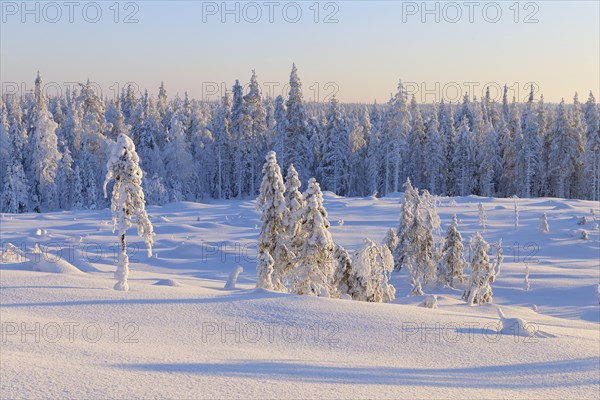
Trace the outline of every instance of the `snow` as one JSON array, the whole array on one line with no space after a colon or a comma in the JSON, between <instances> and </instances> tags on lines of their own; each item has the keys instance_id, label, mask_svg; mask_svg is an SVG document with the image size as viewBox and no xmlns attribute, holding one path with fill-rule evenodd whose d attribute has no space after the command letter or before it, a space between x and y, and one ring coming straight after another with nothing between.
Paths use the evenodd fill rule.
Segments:
<instances>
[{"instance_id":1,"label":"snow","mask_svg":"<svg viewBox=\"0 0 600 400\"><path fill-rule=\"evenodd\" d=\"M488 218L484 239L491 244L490 257L495 257L494 243L502 238L505 259L493 285L493 303L472 307L460 299L464 286L450 289L424 285L425 296L408 297L411 287L406 270L391 274L391 282L396 288L396 300L390 303L374 303L255 290L259 214L254 201L209 201L205 203L182 202L146 208L155 231L154 248L160 258L146 257L144 238L129 236L130 292L112 291L119 247L118 239L110 230L111 210L77 211L36 214L2 214L2 263L0 267L0 294L2 333L0 365L0 398L182 398L449 398L597 398L600 351L598 293L600 232L587 223L588 241L572 235L579 219L598 207L596 202L550 198L519 199L519 227L514 227L514 200L471 196L438 199L441 227L444 232L456 213L465 245L480 228L477 204L483 203ZM381 198L343 198L324 191L324 204L330 220L343 219L346 223L329 227L333 240L352 253L362 247L364 236L381 242L389 229L398 227L401 196ZM8 242L29 253L36 245L83 272L75 274L60 274L17 268L16 258L7 254ZM235 291L222 288L236 266L242 266ZM539 232L540 215L545 212L551 229L547 234ZM527 264L530 270L530 290L523 291L523 275ZM437 296L437 309L418 306L431 296ZM162 280L180 282L176 289L155 284ZM35 229L47 230L48 235L34 236Z\"/></svg>"},{"instance_id":2,"label":"snow","mask_svg":"<svg viewBox=\"0 0 600 400\"><path fill-rule=\"evenodd\" d=\"M162 286L178 287L182 286L177 280L173 279L160 279L153 285Z\"/></svg>"}]
</instances>

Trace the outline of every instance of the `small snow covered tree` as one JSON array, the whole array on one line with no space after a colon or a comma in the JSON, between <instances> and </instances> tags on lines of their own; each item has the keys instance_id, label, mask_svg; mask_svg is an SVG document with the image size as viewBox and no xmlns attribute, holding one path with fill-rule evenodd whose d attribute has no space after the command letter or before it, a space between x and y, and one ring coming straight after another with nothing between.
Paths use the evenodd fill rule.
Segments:
<instances>
[{"instance_id":1,"label":"small snow covered tree","mask_svg":"<svg viewBox=\"0 0 600 400\"><path fill-rule=\"evenodd\" d=\"M464 258L464 246L462 242L462 237L455 224L450 224L447 230L445 241L442 250L442 256L440 266L440 281L444 284L450 287L455 287L455 284L464 282L464 269L466 265L466 262Z\"/></svg>"},{"instance_id":2,"label":"small snow covered tree","mask_svg":"<svg viewBox=\"0 0 600 400\"><path fill-rule=\"evenodd\" d=\"M258 250L260 254L267 252L274 261L274 270L272 274L273 282L271 286L276 290L281 291L285 291L285 287L283 283L286 268L291 257L290 251L286 245L284 225L284 216L286 213L286 208L284 194L285 188L279 165L277 163L275 151L270 151L267 155L262 171L263 177L257 202L258 209L262 212L261 219L262 224L261 231L258 241ZM258 260L266 267L268 263L264 264L268 259L265 257ZM259 273L262 271L259 267Z\"/></svg>"},{"instance_id":3,"label":"small snow covered tree","mask_svg":"<svg viewBox=\"0 0 600 400\"><path fill-rule=\"evenodd\" d=\"M350 280L352 291L351 295L354 300L373 302L388 302L395 299L395 288L388 281L388 276L393 270L393 258L389 250L386 245L379 245L369 239L364 239L364 244L363 248L354 253L351 265L352 271Z\"/></svg>"},{"instance_id":4,"label":"small snow covered tree","mask_svg":"<svg viewBox=\"0 0 600 400\"><path fill-rule=\"evenodd\" d=\"M487 225L487 217L485 209L482 203L479 203L478 207L479 215L479 224L482 226L484 233Z\"/></svg>"},{"instance_id":5,"label":"small snow covered tree","mask_svg":"<svg viewBox=\"0 0 600 400\"><path fill-rule=\"evenodd\" d=\"M549 227L548 223L547 216L546 212L543 212L540 218L540 224L539 229L541 233L549 233Z\"/></svg>"},{"instance_id":6,"label":"small snow covered tree","mask_svg":"<svg viewBox=\"0 0 600 400\"><path fill-rule=\"evenodd\" d=\"M292 248L297 244L296 235L297 237L301 224L301 213L304 201L302 194L299 189L300 189L301 183L293 164L290 164L285 182L285 203L286 207L284 213L284 217L283 221L284 227L284 231L288 240L290 241Z\"/></svg>"},{"instance_id":7,"label":"small snow covered tree","mask_svg":"<svg viewBox=\"0 0 600 400\"><path fill-rule=\"evenodd\" d=\"M440 225L440 221L436 210L434 198L430 195L428 191L424 191L421 195L417 195L414 214L412 221L406 233L406 241L404 263L410 274L412 288L411 295L423 295L423 285L433 282L436 278L438 256L435 249L434 231L438 230Z\"/></svg>"},{"instance_id":8,"label":"small snow covered tree","mask_svg":"<svg viewBox=\"0 0 600 400\"><path fill-rule=\"evenodd\" d=\"M473 243L473 255L471 263L471 274L468 285L462 296L463 300L470 304L476 304L478 305L492 302L492 289L490 284L494 282L495 278L495 272L492 264L490 263L488 253L489 245L484 239L478 231L471 242Z\"/></svg>"},{"instance_id":9,"label":"small snow covered tree","mask_svg":"<svg viewBox=\"0 0 600 400\"><path fill-rule=\"evenodd\" d=\"M394 256L395 270L399 271L403 266L407 251L408 241L408 235L414 218L416 203L418 196L418 191L412 187L411 181L408 177L404 186L404 199L401 207L400 222L397 232L397 246L391 251Z\"/></svg>"},{"instance_id":10,"label":"small snow covered tree","mask_svg":"<svg viewBox=\"0 0 600 400\"><path fill-rule=\"evenodd\" d=\"M352 260L346 249L336 243L334 251L334 257L336 265L333 281L333 285L336 290L336 297L338 296L348 295L352 299L355 292L355 282L352 278Z\"/></svg>"},{"instance_id":11,"label":"small snow covered tree","mask_svg":"<svg viewBox=\"0 0 600 400\"><path fill-rule=\"evenodd\" d=\"M336 291L332 284L335 268L334 251L335 247L329 231L330 224L327 219L327 213L323 205L323 199L320 187L313 177L308 181L308 187L304 194L305 201L302 212L302 223L300 235L300 243L293 272L294 276L292 283L292 292L304 295L329 296Z\"/></svg>"},{"instance_id":12,"label":"small snow covered tree","mask_svg":"<svg viewBox=\"0 0 600 400\"><path fill-rule=\"evenodd\" d=\"M272 290L273 288L273 281L274 261L270 254L269 254L268 250L265 250L259 254L259 260L257 268L258 279L257 283L257 287Z\"/></svg>"},{"instance_id":13,"label":"small snow covered tree","mask_svg":"<svg viewBox=\"0 0 600 400\"><path fill-rule=\"evenodd\" d=\"M111 205L113 216L113 231L118 226L121 243L121 252L120 261L115 274L117 281L114 287L115 290L128 291L128 286L129 262L127 254L125 234L127 229L131 227L134 219L137 225L138 235L144 238L147 248L148 256L152 257L153 233L153 227L146 212L144 194L141 186L143 173L139 166L139 158L136 152L134 142L123 132L118 135L116 143L113 147L111 155L107 163L107 172L104 184L104 194L107 198L107 185L113 178L115 182L112 190Z\"/></svg>"},{"instance_id":14,"label":"small snow covered tree","mask_svg":"<svg viewBox=\"0 0 600 400\"><path fill-rule=\"evenodd\" d=\"M383 242L383 244L387 246L391 253L397 247L398 243L398 238L394 229L390 228L387 232Z\"/></svg>"}]
</instances>

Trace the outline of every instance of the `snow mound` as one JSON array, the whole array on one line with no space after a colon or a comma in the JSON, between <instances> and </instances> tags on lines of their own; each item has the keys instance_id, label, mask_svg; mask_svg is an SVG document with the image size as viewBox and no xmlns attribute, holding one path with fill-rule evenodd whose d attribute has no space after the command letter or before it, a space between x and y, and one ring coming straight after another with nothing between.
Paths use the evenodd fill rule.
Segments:
<instances>
[{"instance_id":1,"label":"snow mound","mask_svg":"<svg viewBox=\"0 0 600 400\"><path fill-rule=\"evenodd\" d=\"M31 252L25 253L11 243L7 243L4 250L0 255L0 260L2 264L17 264L18 269L61 274L83 274L82 271L61 257L42 252L38 244L34 248Z\"/></svg>"},{"instance_id":2,"label":"snow mound","mask_svg":"<svg viewBox=\"0 0 600 400\"><path fill-rule=\"evenodd\" d=\"M83 274L83 272L73 265L67 261L62 258L58 257L53 257L49 259L43 256L41 257L32 257L29 262L32 266L32 270L42 272L64 274Z\"/></svg>"},{"instance_id":3,"label":"snow mound","mask_svg":"<svg viewBox=\"0 0 600 400\"><path fill-rule=\"evenodd\" d=\"M21 250L19 249L11 243L7 243L3 251L0 251L0 263L4 264L15 263L20 263L27 260L24 256Z\"/></svg>"},{"instance_id":4,"label":"snow mound","mask_svg":"<svg viewBox=\"0 0 600 400\"><path fill-rule=\"evenodd\" d=\"M179 283L179 282L173 279L161 279L156 282L152 285L162 286L179 287L183 286Z\"/></svg>"},{"instance_id":5,"label":"snow mound","mask_svg":"<svg viewBox=\"0 0 600 400\"><path fill-rule=\"evenodd\" d=\"M510 318L506 317L500 308L497 309L501 322L499 331L503 334L532 338L544 338L555 337L555 336L539 330L536 324L530 323L521 318L516 317L514 318Z\"/></svg>"},{"instance_id":6,"label":"snow mound","mask_svg":"<svg viewBox=\"0 0 600 400\"><path fill-rule=\"evenodd\" d=\"M433 309L437 309L438 307L437 300L437 296L435 295L430 295L425 297L425 299L418 305L421 307Z\"/></svg>"}]
</instances>

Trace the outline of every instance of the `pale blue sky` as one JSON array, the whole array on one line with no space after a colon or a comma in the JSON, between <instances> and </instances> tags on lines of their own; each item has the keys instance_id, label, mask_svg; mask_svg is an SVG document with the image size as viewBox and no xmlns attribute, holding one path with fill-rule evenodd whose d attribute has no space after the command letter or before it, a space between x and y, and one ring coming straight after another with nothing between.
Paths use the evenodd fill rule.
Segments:
<instances>
[{"instance_id":1,"label":"pale blue sky","mask_svg":"<svg viewBox=\"0 0 600 400\"><path fill-rule=\"evenodd\" d=\"M4 91L15 89L11 82L25 82L25 89L31 89L36 71L40 70L44 80L66 88L69 82L91 80L100 84L107 95L112 96L111 85L132 82L155 93L160 82L164 80L169 96L188 90L193 97L207 96L213 82L229 87L236 78L246 83L255 68L261 82L272 82L273 94L281 94L288 79L292 62L297 63L306 98L325 100L334 90L341 101L386 102L400 78L406 82L424 83L433 92L425 97L421 89L416 94L419 101L437 101L441 95L452 98L472 85L474 95L480 96L485 83L508 84L521 100L525 97L524 85L534 80L548 101L571 100L575 90L584 99L590 89L598 96L600 84L600 10L598 1L558 1L520 2L516 24L514 1L497 1L503 14L497 23L486 22L482 10L486 5L489 19L496 17L492 2L480 1L474 12L474 23L469 23L468 8L463 1L457 2L463 15L457 23L449 23L457 11L445 2L438 2L440 22L436 23L432 13L423 24L419 8L414 16L408 14L423 2L363 1L337 1L336 23L323 23L324 17L336 8L320 1L319 23L314 22L314 1L298 2L303 13L298 23L286 22L282 9L286 6L290 20L295 14L292 2L281 1L274 10L274 24L268 21L268 6L258 0L263 17L256 24L244 20L244 2L239 3L240 23L231 14L223 24L220 11L203 19L203 8L221 7L222 2L180 1L137 1L136 23L123 23L124 17L135 9L131 6L125 11L126 2L120 2L119 23L114 23L114 1L98 2L103 12L98 23L84 21L82 9L87 4L88 18L95 18L95 11L88 1L80 1L74 12L74 23L69 22L68 8L60 1L62 16L55 24L46 20L55 18L56 10L42 2L39 7L40 23L35 22L35 14L22 15L21 2L2 1L1 76ZM532 12L538 23L524 23L524 18ZM246 18L254 18L254 8L246 6ZM435 8L435 2L429 2L428 7Z\"/></svg>"}]
</instances>

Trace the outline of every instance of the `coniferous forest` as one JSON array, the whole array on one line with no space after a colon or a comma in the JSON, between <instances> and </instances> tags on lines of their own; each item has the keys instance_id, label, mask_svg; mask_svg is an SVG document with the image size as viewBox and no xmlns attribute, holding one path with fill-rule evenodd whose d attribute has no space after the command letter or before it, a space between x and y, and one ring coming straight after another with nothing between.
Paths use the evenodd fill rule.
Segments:
<instances>
[{"instance_id":1,"label":"coniferous forest","mask_svg":"<svg viewBox=\"0 0 600 400\"><path fill-rule=\"evenodd\" d=\"M508 98L506 86L501 103L491 100L489 93L481 99L465 97L461 103L418 104L414 97L407 97L401 83L387 104L341 104L334 97L327 103L305 102L296 65L291 70L288 97L267 98L262 95L257 75L253 71L247 87L237 81L220 102L199 101L188 97L169 97L163 83L156 93L138 93L129 85L114 101L99 97L89 82L60 97L44 97L40 75L36 78L34 94L24 96L3 95L0 107L1 212L15 213L104 208L110 204L103 194L102 185L107 172L106 160L119 133L126 133L134 142L144 173L142 183L148 204L214 199L253 198L258 194L262 178L261 171L267 153L274 149L284 172L293 164L302 183L315 176L322 189L344 196L380 196L399 191L408 177L416 186L438 195L512 197L556 197L600 200L600 148L599 109L593 94L582 100L575 94L572 101L549 104L532 92L524 104Z\"/></svg>"}]
</instances>

